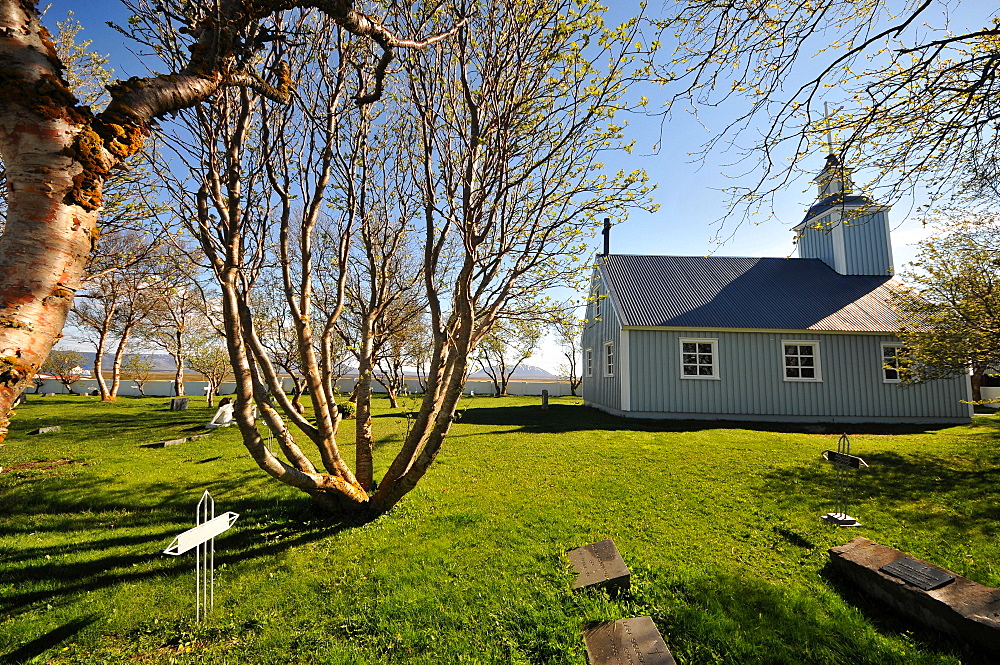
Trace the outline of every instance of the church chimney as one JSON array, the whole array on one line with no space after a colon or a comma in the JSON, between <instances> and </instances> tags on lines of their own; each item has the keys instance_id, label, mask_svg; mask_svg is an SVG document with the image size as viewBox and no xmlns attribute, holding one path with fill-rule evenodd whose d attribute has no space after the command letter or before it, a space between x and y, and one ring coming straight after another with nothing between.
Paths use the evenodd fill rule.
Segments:
<instances>
[{"instance_id":1,"label":"church chimney","mask_svg":"<svg viewBox=\"0 0 1000 665\"><path fill-rule=\"evenodd\" d=\"M610 233L611 225L610 218L605 218L604 221L603 231L602 231L604 238L604 248L603 255L608 256L610 252Z\"/></svg>"}]
</instances>

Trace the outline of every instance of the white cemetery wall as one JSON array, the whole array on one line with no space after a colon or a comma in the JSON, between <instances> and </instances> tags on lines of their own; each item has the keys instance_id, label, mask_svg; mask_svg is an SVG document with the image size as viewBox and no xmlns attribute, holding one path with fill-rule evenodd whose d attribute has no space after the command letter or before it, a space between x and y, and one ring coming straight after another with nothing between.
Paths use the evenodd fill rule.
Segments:
<instances>
[{"instance_id":1,"label":"white cemetery wall","mask_svg":"<svg viewBox=\"0 0 1000 665\"><path fill-rule=\"evenodd\" d=\"M571 395L568 382L564 381L533 382L525 381L513 381L508 384L508 394L523 396L539 396L546 389L551 397ZM157 397L174 397L173 382L168 380L146 381L144 392L146 396ZM463 391L468 394L471 389L476 395L492 395L494 390L492 382L488 380L468 380ZM185 396L193 399L204 398L207 381L185 380ZM54 393L58 395L68 394L66 388L56 379L45 379L38 393ZM85 395L97 389L97 381L93 379L82 379L71 385L76 394ZM139 396L140 392L133 382L122 379L119 390L119 396ZM353 390L357 378L349 377L338 380L337 386L345 399ZM218 395L230 395L235 392L236 384L232 381L221 384ZM412 394L418 394L422 392L420 384L416 379L406 379L407 389ZM287 393L291 393L293 386L291 379L285 378L282 383ZM373 392L384 394L386 389L377 382L373 382ZM985 398L988 390L994 391L1000 397L1000 388L996 389L983 389ZM29 387L28 394L36 392Z\"/></svg>"}]
</instances>

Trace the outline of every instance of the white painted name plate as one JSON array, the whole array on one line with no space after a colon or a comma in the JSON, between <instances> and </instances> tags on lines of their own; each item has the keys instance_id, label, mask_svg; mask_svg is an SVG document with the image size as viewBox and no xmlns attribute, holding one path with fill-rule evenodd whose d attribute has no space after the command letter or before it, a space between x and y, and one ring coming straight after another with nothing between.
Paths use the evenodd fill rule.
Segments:
<instances>
[{"instance_id":1,"label":"white painted name plate","mask_svg":"<svg viewBox=\"0 0 1000 665\"><path fill-rule=\"evenodd\" d=\"M178 535L163 553L171 555L180 555L228 530L235 522L239 515L234 512L227 512L186 531Z\"/></svg>"}]
</instances>

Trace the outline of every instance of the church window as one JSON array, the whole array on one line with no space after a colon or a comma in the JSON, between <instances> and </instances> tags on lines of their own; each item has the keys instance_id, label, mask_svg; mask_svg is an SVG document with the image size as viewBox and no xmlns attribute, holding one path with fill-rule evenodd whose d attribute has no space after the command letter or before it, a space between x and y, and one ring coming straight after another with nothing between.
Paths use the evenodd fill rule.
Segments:
<instances>
[{"instance_id":1,"label":"church window","mask_svg":"<svg viewBox=\"0 0 1000 665\"><path fill-rule=\"evenodd\" d=\"M819 342L795 340L787 340L782 342L783 351L784 381L821 381L819 350Z\"/></svg>"},{"instance_id":2,"label":"church window","mask_svg":"<svg viewBox=\"0 0 1000 665\"><path fill-rule=\"evenodd\" d=\"M901 379L900 373L902 361L902 345L894 343L883 343L881 346L881 354L883 378L883 383L899 383Z\"/></svg>"},{"instance_id":3,"label":"church window","mask_svg":"<svg viewBox=\"0 0 1000 665\"><path fill-rule=\"evenodd\" d=\"M717 357L717 339L680 339L681 378L690 379L719 379Z\"/></svg>"}]
</instances>

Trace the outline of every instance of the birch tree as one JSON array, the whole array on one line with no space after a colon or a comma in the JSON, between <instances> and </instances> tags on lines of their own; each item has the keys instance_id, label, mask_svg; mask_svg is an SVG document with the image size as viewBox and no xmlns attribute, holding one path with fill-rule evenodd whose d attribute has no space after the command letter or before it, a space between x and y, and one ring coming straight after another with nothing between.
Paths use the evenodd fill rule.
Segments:
<instances>
[{"instance_id":1,"label":"birch tree","mask_svg":"<svg viewBox=\"0 0 1000 665\"><path fill-rule=\"evenodd\" d=\"M493 383L495 397L506 396L508 385L514 373L534 352L542 336L543 328L540 322L528 320L503 320L494 326L478 347L476 355L477 362Z\"/></svg>"},{"instance_id":2,"label":"birch tree","mask_svg":"<svg viewBox=\"0 0 1000 665\"><path fill-rule=\"evenodd\" d=\"M85 359L81 353L72 350L56 349L47 357L42 369L44 373L54 376L59 382L63 384L68 394L76 394L71 386L82 378L82 369Z\"/></svg>"},{"instance_id":3,"label":"birch tree","mask_svg":"<svg viewBox=\"0 0 1000 665\"><path fill-rule=\"evenodd\" d=\"M184 213L219 285L228 353L236 383L235 417L246 449L265 474L309 494L322 507L354 519L371 519L390 509L419 483L434 461L450 429L472 352L513 303L529 299L550 286L567 284L584 270L585 241L605 215L621 218L634 206L649 206L643 172L602 174L600 153L629 146L616 114L625 109L635 24L606 29L599 4L587 0L462 2L452 11L441 11L438 3L389 4L386 15L403 35L433 35L416 42L397 38L385 25L341 2L314 2L325 14L317 18L297 12L274 14L294 3L226 3L204 16L190 3L131 25L177 74L113 85L112 100L95 129L82 114L74 128L98 148L77 179L73 209L94 221L106 170L138 148L153 118L179 109L192 131L175 139L194 148L185 157L197 178ZM342 119L377 100L400 105L395 115L415 138L406 160L418 188L421 271L433 340L423 399L395 456L380 468L364 453L349 467L337 438L340 416L333 398L331 340L344 307L352 236L360 227L359 209L330 194L337 155L351 155L337 130ZM280 388L280 377L255 331L250 295L273 250L279 267L313 404L313 420L303 418ZM332 248L333 283L322 309L316 303L315 262L320 244ZM278 445L272 453L253 418L253 404ZM333 229L321 231L322 212L333 211ZM263 172L270 188L246 186ZM389 70L394 52L401 66Z\"/></svg>"},{"instance_id":4,"label":"birch tree","mask_svg":"<svg viewBox=\"0 0 1000 665\"><path fill-rule=\"evenodd\" d=\"M674 114L712 109L718 122L703 150L727 153L730 175L742 175L744 184L731 188L731 204L748 216L761 210L798 175L814 172L817 151L838 152L842 163L868 169L861 188L885 204L917 189L932 201L959 192L996 201L998 179L996 122L1000 83L996 74L1000 59L1000 26L989 3L914 0L895 4L884 0L819 0L807 3L777 3L761 0L710 3L694 0L666 4L660 14L647 16L644 45L651 53L650 70L641 75L663 85L664 106L656 110ZM971 16L972 26L959 23Z\"/></svg>"},{"instance_id":5,"label":"birch tree","mask_svg":"<svg viewBox=\"0 0 1000 665\"><path fill-rule=\"evenodd\" d=\"M155 364L152 355L144 356L138 353L134 353L127 356L122 363L122 376L127 380L132 381L142 397L146 396L144 391L145 385L150 380Z\"/></svg>"},{"instance_id":6,"label":"birch tree","mask_svg":"<svg viewBox=\"0 0 1000 665\"><path fill-rule=\"evenodd\" d=\"M265 62L286 61L294 87L289 105L262 104L236 92L220 94L190 118L201 148L187 157L200 185L185 213L220 285L225 329L236 385L235 416L248 451L265 473L312 496L320 506L353 519L372 519L388 510L417 485L434 460L450 428L472 351L513 301L570 279L582 269L583 241L601 217L647 204L643 173L598 174L600 152L623 145L622 128L612 117L623 108L629 43L603 27L596 4L567 1L539 6L521 1L458 7L459 32L401 61L400 69L377 80L384 58L371 44L347 40L328 23L293 12L260 29L268 34L286 32L302 35L313 50L292 55L286 44L273 43ZM371 131L414 137L395 164L408 170L416 188L418 230L408 242L419 240L417 269L429 306L433 339L424 395L409 432L387 468L378 469L366 446L357 447L354 467L348 465L337 437L341 416L334 400L332 338L348 304L347 292L358 247L377 253L368 272L386 269L397 245L377 232L376 217L402 204L377 205L361 171L368 168L361 147L391 145L384 134L372 137L353 110L348 80L367 90L383 88L382 102L368 109ZM270 264L278 267L313 408L313 419L304 419L281 389L281 378L254 324L252 288ZM404 32L446 34L454 20L434 4L416 3L400 22ZM266 445L252 417L253 404L278 445L274 453ZM263 171L270 186L268 197L246 187ZM474 34L496 35L503 43L473 39Z\"/></svg>"},{"instance_id":7,"label":"birch tree","mask_svg":"<svg viewBox=\"0 0 1000 665\"><path fill-rule=\"evenodd\" d=\"M120 384L122 360L131 337L137 327L148 319L156 301L155 294L161 290L157 244L134 232L120 230L101 238L98 253L91 259L89 272L73 310L73 322L90 336L95 350L94 374L102 401L116 401ZM103 358L110 349L113 354L110 385L106 382L103 371Z\"/></svg>"},{"instance_id":8,"label":"birch tree","mask_svg":"<svg viewBox=\"0 0 1000 665\"><path fill-rule=\"evenodd\" d=\"M585 320L576 315L576 306L570 301L555 310L550 326L556 341L566 361L562 367L564 378L569 382L571 395L576 396L583 379L583 372L581 366L581 341Z\"/></svg>"},{"instance_id":9,"label":"birch tree","mask_svg":"<svg viewBox=\"0 0 1000 665\"><path fill-rule=\"evenodd\" d=\"M210 407L214 405L214 398L222 383L231 373L230 360L224 336L209 330L203 330L190 336L185 354L185 358L189 366L204 377L207 383L206 390L206 404Z\"/></svg>"},{"instance_id":10,"label":"birch tree","mask_svg":"<svg viewBox=\"0 0 1000 665\"><path fill-rule=\"evenodd\" d=\"M185 358L187 347L187 338L197 323L206 317L209 307L206 293L200 280L200 274L204 269L190 258L194 250L169 242L165 247L167 251L162 255L157 287L148 296L151 300L148 315L141 326L140 334L148 343L165 351L174 362L174 375L173 384L175 396L185 396Z\"/></svg>"},{"instance_id":11,"label":"birch tree","mask_svg":"<svg viewBox=\"0 0 1000 665\"><path fill-rule=\"evenodd\" d=\"M7 436L8 414L15 398L28 386L61 331L82 278L87 258L97 237L104 185L114 169L144 148L153 123L162 116L196 105L223 89L235 86L278 100L286 99L289 82L286 68L275 62L274 71L261 73L238 65L240 52L260 48L261 42L246 39L248 25L292 7L316 7L352 36L376 43L381 50L380 71L384 71L395 49L427 45L399 38L380 21L357 11L349 0L286 0L282 2L227 0L215 4L212 12L194 17L184 27L190 40L186 59L166 74L117 82L109 87L110 103L96 114L73 96L63 74L64 68L33 1L3 0L0 4L0 29L6 37L0 43L0 59L5 63L0 82L0 154L6 169L8 206L0 252L0 441ZM361 95L377 94L377 88Z\"/></svg>"},{"instance_id":12,"label":"birch tree","mask_svg":"<svg viewBox=\"0 0 1000 665\"><path fill-rule=\"evenodd\" d=\"M899 336L904 345L888 370L897 372L903 385L917 384L952 376L971 375L973 402L982 402L981 387L982 376L1000 367L1000 271L997 248L1000 243L1000 218L994 215L970 215L967 211L957 214L953 211L942 232L919 243L919 254L905 277L912 286L893 299L900 316Z\"/></svg>"}]
</instances>

